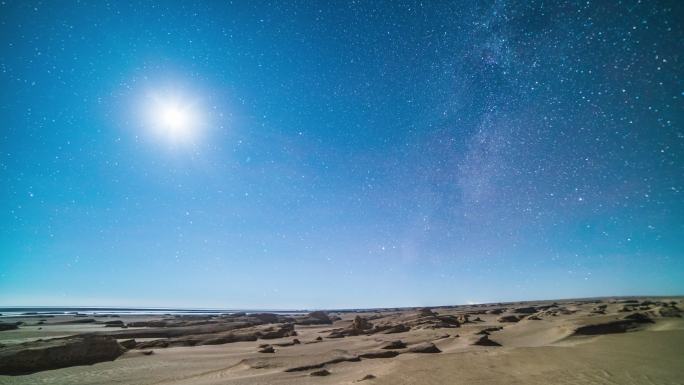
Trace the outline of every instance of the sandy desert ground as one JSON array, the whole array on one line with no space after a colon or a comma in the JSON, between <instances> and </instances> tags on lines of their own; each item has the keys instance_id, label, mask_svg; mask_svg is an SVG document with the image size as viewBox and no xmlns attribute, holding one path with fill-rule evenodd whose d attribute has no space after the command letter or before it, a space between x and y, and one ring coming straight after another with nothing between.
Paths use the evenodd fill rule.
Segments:
<instances>
[{"instance_id":1,"label":"sandy desert ground","mask_svg":"<svg viewBox=\"0 0 684 385\"><path fill-rule=\"evenodd\" d=\"M684 299L678 298L613 298L512 303L409 309L392 309L358 312L314 312L309 315L229 314L214 316L107 316L62 315L51 317L29 315L1 320L5 330L0 333L0 384L287 384L674 384L684 384L684 321L680 313ZM53 367L72 365L84 361L102 362L44 370Z\"/></svg>"}]
</instances>

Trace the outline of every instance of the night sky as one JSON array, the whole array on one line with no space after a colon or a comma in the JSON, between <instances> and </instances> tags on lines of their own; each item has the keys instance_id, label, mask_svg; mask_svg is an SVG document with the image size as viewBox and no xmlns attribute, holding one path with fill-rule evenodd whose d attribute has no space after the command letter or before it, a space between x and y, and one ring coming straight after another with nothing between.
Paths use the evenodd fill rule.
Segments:
<instances>
[{"instance_id":1,"label":"night sky","mask_svg":"<svg viewBox=\"0 0 684 385\"><path fill-rule=\"evenodd\" d=\"M520 1L469 2L279 1L267 2L1 1L0 10L0 305L172 306L270 309L409 306L611 295L684 295L684 1Z\"/></svg>"}]
</instances>

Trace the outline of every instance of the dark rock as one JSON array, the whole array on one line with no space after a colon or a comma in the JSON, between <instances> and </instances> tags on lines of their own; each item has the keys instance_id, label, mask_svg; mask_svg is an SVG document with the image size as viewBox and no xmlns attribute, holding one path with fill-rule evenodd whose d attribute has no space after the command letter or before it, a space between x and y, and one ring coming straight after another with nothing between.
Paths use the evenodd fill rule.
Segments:
<instances>
[{"instance_id":1,"label":"dark rock","mask_svg":"<svg viewBox=\"0 0 684 385\"><path fill-rule=\"evenodd\" d=\"M294 335L294 324L265 325L252 317L249 321L240 321L226 320L222 322L187 326L159 327L124 330L116 330L97 333L115 337L119 339L130 338L155 338L151 341L141 342L145 347L186 346L227 343L245 341L253 341L259 338L279 338ZM180 321L181 325L185 325L185 321Z\"/></svg>"},{"instance_id":2,"label":"dark rock","mask_svg":"<svg viewBox=\"0 0 684 385\"><path fill-rule=\"evenodd\" d=\"M522 307L514 310L515 313L522 314L532 314L537 312L538 310L534 307Z\"/></svg>"},{"instance_id":3,"label":"dark rock","mask_svg":"<svg viewBox=\"0 0 684 385\"><path fill-rule=\"evenodd\" d=\"M681 317L681 310L677 307L673 305L669 307L662 307L659 311L660 316L665 317Z\"/></svg>"},{"instance_id":4,"label":"dark rock","mask_svg":"<svg viewBox=\"0 0 684 385\"><path fill-rule=\"evenodd\" d=\"M362 332L371 328L372 328L372 324L367 320L364 318L357 315L354 319L351 328L359 332Z\"/></svg>"},{"instance_id":5,"label":"dark rock","mask_svg":"<svg viewBox=\"0 0 684 385\"><path fill-rule=\"evenodd\" d=\"M183 346L213 345L247 341L255 341L259 338L266 339L282 338L294 335L294 324L278 324L265 326L261 325L252 327L234 329L226 328L225 325L219 327L216 325L205 325L197 328L192 327L188 330L183 330L180 336L143 342L139 343L137 349ZM189 335L183 334L194 330L198 333ZM186 328L167 328L172 330Z\"/></svg>"},{"instance_id":6,"label":"dark rock","mask_svg":"<svg viewBox=\"0 0 684 385\"><path fill-rule=\"evenodd\" d=\"M187 344L180 343L180 346L209 345L217 345L237 342L254 341L258 340L255 334L248 333L242 334L236 334L230 333L228 334L216 337L201 338L196 340L190 339Z\"/></svg>"},{"instance_id":7,"label":"dark rock","mask_svg":"<svg viewBox=\"0 0 684 385\"><path fill-rule=\"evenodd\" d=\"M257 336L262 339L273 339L286 337L293 336L297 335L294 329L294 324L281 324L280 326L274 327L258 332Z\"/></svg>"},{"instance_id":8,"label":"dark rock","mask_svg":"<svg viewBox=\"0 0 684 385\"><path fill-rule=\"evenodd\" d=\"M418 344L411 347L410 347L408 351L414 353L440 353L441 351L434 344L429 342L425 342L425 343Z\"/></svg>"},{"instance_id":9,"label":"dark rock","mask_svg":"<svg viewBox=\"0 0 684 385\"><path fill-rule=\"evenodd\" d=\"M654 322L648 315L641 313L634 313L624 317L625 320L632 320L641 323L654 323Z\"/></svg>"},{"instance_id":10,"label":"dark rock","mask_svg":"<svg viewBox=\"0 0 684 385\"><path fill-rule=\"evenodd\" d=\"M430 316L427 311L424 311L414 319L404 322L412 328L423 329L455 328L460 327L461 323L458 317L451 315L439 315L430 311Z\"/></svg>"},{"instance_id":11,"label":"dark rock","mask_svg":"<svg viewBox=\"0 0 684 385\"><path fill-rule=\"evenodd\" d=\"M399 355L399 352L391 350L381 350L383 351L378 351L363 353L359 355L359 358L371 359L380 358L390 358L395 357Z\"/></svg>"},{"instance_id":12,"label":"dark rock","mask_svg":"<svg viewBox=\"0 0 684 385\"><path fill-rule=\"evenodd\" d=\"M278 343L274 344L275 346L282 347L292 346L298 344L300 344L300 341L297 339L293 339L292 341L288 342ZM260 347L262 347L261 345Z\"/></svg>"},{"instance_id":13,"label":"dark rock","mask_svg":"<svg viewBox=\"0 0 684 385\"><path fill-rule=\"evenodd\" d=\"M94 335L82 335L70 337L40 340L7 346L0 349L0 374L8 375L27 374L47 370L80 365L88 365L100 362L113 360L120 356L125 350L113 337Z\"/></svg>"},{"instance_id":14,"label":"dark rock","mask_svg":"<svg viewBox=\"0 0 684 385\"><path fill-rule=\"evenodd\" d=\"M365 376L356 382L359 382L367 380L375 379L377 377L371 374L369 374Z\"/></svg>"},{"instance_id":15,"label":"dark rock","mask_svg":"<svg viewBox=\"0 0 684 385\"><path fill-rule=\"evenodd\" d=\"M639 316L633 318L614 321L599 324L595 324L583 326L576 329L573 335L596 335L605 334L624 333L630 330L635 329L646 323L654 323L649 317L643 318ZM634 314L640 314L639 312Z\"/></svg>"},{"instance_id":16,"label":"dark rock","mask_svg":"<svg viewBox=\"0 0 684 385\"><path fill-rule=\"evenodd\" d=\"M393 325L383 331L382 332L386 334L390 334L407 332L411 329L409 326L402 324L396 324L398 325Z\"/></svg>"},{"instance_id":17,"label":"dark rock","mask_svg":"<svg viewBox=\"0 0 684 385\"><path fill-rule=\"evenodd\" d=\"M299 319L296 322L296 324L301 325L311 325L328 324L332 324L332 319L328 315L328 314L322 311L316 311L308 314L305 318Z\"/></svg>"},{"instance_id":18,"label":"dark rock","mask_svg":"<svg viewBox=\"0 0 684 385\"><path fill-rule=\"evenodd\" d=\"M330 360L314 364L307 365L289 368L285 369L285 372L295 372L304 371L308 370L321 368L328 364L334 364L342 362L357 362L361 359L357 356L339 356L341 357L336 357Z\"/></svg>"},{"instance_id":19,"label":"dark rock","mask_svg":"<svg viewBox=\"0 0 684 385\"><path fill-rule=\"evenodd\" d=\"M502 345L496 342L491 340L490 340L488 335L484 335L478 339L473 345L482 346L500 346Z\"/></svg>"},{"instance_id":20,"label":"dark rock","mask_svg":"<svg viewBox=\"0 0 684 385\"><path fill-rule=\"evenodd\" d=\"M275 350L272 345L271 347L270 345L265 347L264 347L258 350L259 353L275 353Z\"/></svg>"},{"instance_id":21,"label":"dark rock","mask_svg":"<svg viewBox=\"0 0 684 385\"><path fill-rule=\"evenodd\" d=\"M358 335L358 333L353 334L349 334L349 332L345 332L345 330L343 329L338 329L340 330L335 330L330 333L327 337L328 338L334 339L339 338L343 338L347 336L348 335Z\"/></svg>"},{"instance_id":22,"label":"dark rock","mask_svg":"<svg viewBox=\"0 0 684 385\"><path fill-rule=\"evenodd\" d=\"M504 316L499 318L498 321L501 322L513 323L518 322L522 319L521 318L517 316L513 315L507 315L509 316Z\"/></svg>"},{"instance_id":23,"label":"dark rock","mask_svg":"<svg viewBox=\"0 0 684 385\"><path fill-rule=\"evenodd\" d=\"M277 314L269 313L256 313L254 314L250 314L249 316L257 319L263 322L268 323L276 323L280 320Z\"/></svg>"},{"instance_id":24,"label":"dark rock","mask_svg":"<svg viewBox=\"0 0 684 385\"><path fill-rule=\"evenodd\" d=\"M436 314L429 308L422 308L418 310L418 315L421 317L426 317L435 316Z\"/></svg>"},{"instance_id":25,"label":"dark rock","mask_svg":"<svg viewBox=\"0 0 684 385\"><path fill-rule=\"evenodd\" d=\"M330 334L326 338L342 338L348 336L355 336L363 334L370 334L374 333L378 329L374 329L372 324L366 319L357 315L350 326L346 328L336 329L332 330Z\"/></svg>"},{"instance_id":26,"label":"dark rock","mask_svg":"<svg viewBox=\"0 0 684 385\"><path fill-rule=\"evenodd\" d=\"M18 325L15 323L6 323L0 322L0 331L2 331L13 330L18 329Z\"/></svg>"},{"instance_id":27,"label":"dark rock","mask_svg":"<svg viewBox=\"0 0 684 385\"><path fill-rule=\"evenodd\" d=\"M151 341L141 342L136 344L136 348L141 349L143 349L151 347L161 348L165 348L169 346L169 342L166 340L154 340L156 341Z\"/></svg>"},{"instance_id":28,"label":"dark rock","mask_svg":"<svg viewBox=\"0 0 684 385\"><path fill-rule=\"evenodd\" d=\"M130 327L157 327L162 328L167 326L167 322L163 320L152 320L148 321L144 321L130 322L127 325Z\"/></svg>"},{"instance_id":29,"label":"dark rock","mask_svg":"<svg viewBox=\"0 0 684 385\"><path fill-rule=\"evenodd\" d=\"M606 312L607 304L603 304L596 306L592 309L591 313L594 314L606 314Z\"/></svg>"},{"instance_id":30,"label":"dark rock","mask_svg":"<svg viewBox=\"0 0 684 385\"><path fill-rule=\"evenodd\" d=\"M93 318L84 318L82 319L78 319L56 322L53 324L60 324L64 325L69 324L79 324L94 323L97 321Z\"/></svg>"},{"instance_id":31,"label":"dark rock","mask_svg":"<svg viewBox=\"0 0 684 385\"><path fill-rule=\"evenodd\" d=\"M484 329L479 332L478 332L474 334L481 335L489 335L491 331L492 332L498 331L503 329L503 327L491 327Z\"/></svg>"},{"instance_id":32,"label":"dark rock","mask_svg":"<svg viewBox=\"0 0 684 385\"><path fill-rule=\"evenodd\" d=\"M154 354L154 351L153 350L149 350L147 351L143 351L142 354L145 355L149 355L147 356Z\"/></svg>"},{"instance_id":33,"label":"dark rock","mask_svg":"<svg viewBox=\"0 0 684 385\"><path fill-rule=\"evenodd\" d=\"M132 349L136 347L137 343L135 340L136 339L129 339L119 342L119 343L121 346L127 349Z\"/></svg>"},{"instance_id":34,"label":"dark rock","mask_svg":"<svg viewBox=\"0 0 684 385\"><path fill-rule=\"evenodd\" d=\"M328 370L324 369L322 369L310 373L311 376L327 376L331 374Z\"/></svg>"},{"instance_id":35,"label":"dark rock","mask_svg":"<svg viewBox=\"0 0 684 385\"><path fill-rule=\"evenodd\" d=\"M381 349L402 349L406 347L407 345L403 341L399 340L393 340L395 341L388 342L381 346Z\"/></svg>"},{"instance_id":36,"label":"dark rock","mask_svg":"<svg viewBox=\"0 0 684 385\"><path fill-rule=\"evenodd\" d=\"M119 320L115 320L113 321L105 321L104 324L107 327L119 327L124 326L124 325L123 321Z\"/></svg>"},{"instance_id":37,"label":"dark rock","mask_svg":"<svg viewBox=\"0 0 684 385\"><path fill-rule=\"evenodd\" d=\"M320 336L319 336L314 340L318 341L322 341L324 339Z\"/></svg>"}]
</instances>

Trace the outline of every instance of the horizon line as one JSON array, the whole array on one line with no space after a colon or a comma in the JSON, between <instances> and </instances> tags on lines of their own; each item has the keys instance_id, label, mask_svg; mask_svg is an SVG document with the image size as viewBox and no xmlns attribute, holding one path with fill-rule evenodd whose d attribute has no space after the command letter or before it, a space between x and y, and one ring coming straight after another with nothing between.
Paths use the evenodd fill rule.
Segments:
<instances>
[{"instance_id":1,"label":"horizon line","mask_svg":"<svg viewBox=\"0 0 684 385\"><path fill-rule=\"evenodd\" d=\"M167 306L163 307L147 306L112 306L70 305L11 305L13 306L0 305L0 310L8 312L12 309L77 309L100 310L153 310L158 311L169 310L206 311L219 312L223 311L228 312L285 312L322 311L336 311L394 309L407 309L428 307L431 308L440 308L465 306L507 304L549 301L588 300L611 298L673 298L684 297L684 293L675 295L627 295L584 297L569 297L559 298L503 301L483 302L456 304L401 306L358 307L320 308L285 308L281 309L271 308L233 308L201 307Z\"/></svg>"}]
</instances>

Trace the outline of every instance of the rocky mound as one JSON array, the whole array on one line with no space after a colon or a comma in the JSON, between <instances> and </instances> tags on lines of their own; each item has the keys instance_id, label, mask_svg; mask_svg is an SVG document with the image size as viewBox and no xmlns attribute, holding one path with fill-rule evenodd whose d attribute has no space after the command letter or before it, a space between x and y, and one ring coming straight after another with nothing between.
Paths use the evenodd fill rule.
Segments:
<instances>
[{"instance_id":1,"label":"rocky mound","mask_svg":"<svg viewBox=\"0 0 684 385\"><path fill-rule=\"evenodd\" d=\"M659 309L659 312L660 316L665 317L681 317L681 310L673 303L668 303Z\"/></svg>"},{"instance_id":2,"label":"rocky mound","mask_svg":"<svg viewBox=\"0 0 684 385\"><path fill-rule=\"evenodd\" d=\"M395 340L386 343L381 346L381 349L402 349L406 347L406 343L400 340Z\"/></svg>"},{"instance_id":3,"label":"rocky mound","mask_svg":"<svg viewBox=\"0 0 684 385\"><path fill-rule=\"evenodd\" d=\"M579 327L574 331L573 335L595 335L606 334L623 333L640 327L648 323L654 323L647 315L640 313L635 313L620 320L588 325Z\"/></svg>"},{"instance_id":4,"label":"rocky mound","mask_svg":"<svg viewBox=\"0 0 684 385\"><path fill-rule=\"evenodd\" d=\"M413 346L408 349L409 352L414 353L440 353L441 351L440 349L436 347L433 343L429 342L425 342Z\"/></svg>"},{"instance_id":5,"label":"rocky mound","mask_svg":"<svg viewBox=\"0 0 684 385\"><path fill-rule=\"evenodd\" d=\"M421 317L430 317L438 315L429 308L422 308L418 310L418 316Z\"/></svg>"},{"instance_id":6,"label":"rocky mound","mask_svg":"<svg viewBox=\"0 0 684 385\"><path fill-rule=\"evenodd\" d=\"M396 351L390 350L383 350L379 351L376 351L363 353L357 356L360 358L365 359L386 358L390 358L398 356L400 353Z\"/></svg>"},{"instance_id":7,"label":"rocky mound","mask_svg":"<svg viewBox=\"0 0 684 385\"><path fill-rule=\"evenodd\" d=\"M315 325L328 324L332 324L332 319L328 315L328 314L322 311L317 311L309 313L305 318L297 319L295 323L298 325Z\"/></svg>"},{"instance_id":8,"label":"rocky mound","mask_svg":"<svg viewBox=\"0 0 684 385\"><path fill-rule=\"evenodd\" d=\"M488 335L483 335L483 336L479 338L476 342L473 343L473 345L482 346L502 346L502 345L496 342L489 339Z\"/></svg>"},{"instance_id":9,"label":"rocky mound","mask_svg":"<svg viewBox=\"0 0 684 385\"><path fill-rule=\"evenodd\" d=\"M175 338L184 336L206 334L216 334L265 324L266 323L256 318L246 317L232 318L219 321L149 321L128 323L128 326L135 327L145 327L140 329L116 330L98 333L121 339L138 338Z\"/></svg>"},{"instance_id":10,"label":"rocky mound","mask_svg":"<svg viewBox=\"0 0 684 385\"><path fill-rule=\"evenodd\" d=\"M95 323L96 321L95 319L91 318L81 318L83 319L65 320L67 321L56 322L53 324L61 324L65 325L72 324L80 324Z\"/></svg>"},{"instance_id":11,"label":"rocky mound","mask_svg":"<svg viewBox=\"0 0 684 385\"><path fill-rule=\"evenodd\" d=\"M431 311L428 309L421 309L417 317L412 318L406 321L405 325L411 328L422 329L452 328L456 328L460 327L462 322L467 322L467 315L461 315L459 321L459 317L451 315L440 315Z\"/></svg>"},{"instance_id":12,"label":"rocky mound","mask_svg":"<svg viewBox=\"0 0 684 385\"><path fill-rule=\"evenodd\" d=\"M503 327L488 327L490 328L486 328L474 334L481 335L488 335L492 332L499 331L503 329Z\"/></svg>"},{"instance_id":13,"label":"rocky mound","mask_svg":"<svg viewBox=\"0 0 684 385\"><path fill-rule=\"evenodd\" d=\"M18 324L16 323L6 323L0 322L0 331L2 331L18 329Z\"/></svg>"},{"instance_id":14,"label":"rocky mound","mask_svg":"<svg viewBox=\"0 0 684 385\"><path fill-rule=\"evenodd\" d=\"M160 348L180 346L216 345L236 342L255 341L258 339L273 339L291 336L296 336L293 324L278 324L280 325L263 326L235 329L226 332L212 333L194 334L142 342L136 345L136 349Z\"/></svg>"},{"instance_id":15,"label":"rocky mound","mask_svg":"<svg viewBox=\"0 0 684 385\"><path fill-rule=\"evenodd\" d=\"M331 374L328 370L324 369L322 369L310 373L310 376L327 376Z\"/></svg>"},{"instance_id":16,"label":"rocky mound","mask_svg":"<svg viewBox=\"0 0 684 385\"><path fill-rule=\"evenodd\" d=\"M340 338L348 336L355 336L365 334L371 334L378 331L373 329L373 324L366 319L357 315L350 326L346 328L338 329L333 330L328 336L328 338Z\"/></svg>"},{"instance_id":17,"label":"rocky mound","mask_svg":"<svg viewBox=\"0 0 684 385\"><path fill-rule=\"evenodd\" d=\"M120 356L125 350L113 337L94 335L81 335L79 336L46 340L38 340L0 348L0 374L9 375L27 374L45 370L81 365L88 365L100 362L113 360Z\"/></svg>"}]
</instances>

